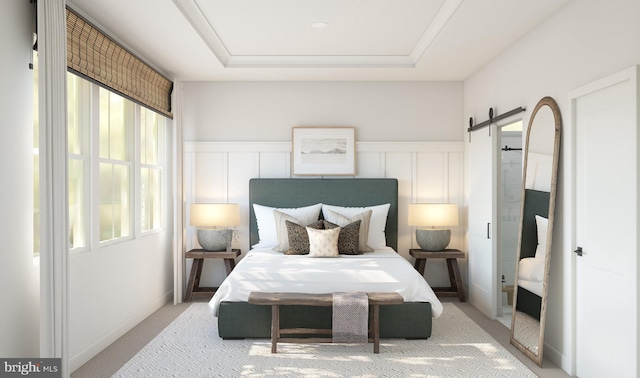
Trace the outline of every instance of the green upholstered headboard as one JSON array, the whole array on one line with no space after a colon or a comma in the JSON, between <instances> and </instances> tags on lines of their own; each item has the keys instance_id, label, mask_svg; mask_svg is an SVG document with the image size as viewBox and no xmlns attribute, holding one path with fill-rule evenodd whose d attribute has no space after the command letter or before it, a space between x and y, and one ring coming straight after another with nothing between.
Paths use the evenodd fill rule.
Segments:
<instances>
[{"instance_id":1,"label":"green upholstered headboard","mask_svg":"<svg viewBox=\"0 0 640 378\"><path fill-rule=\"evenodd\" d=\"M535 215L538 215L547 218L549 209L550 193L531 189L525 189L524 207L523 216L523 224L521 246L520 259L527 257L534 257L537 244L537 228L535 219Z\"/></svg>"},{"instance_id":2,"label":"green upholstered headboard","mask_svg":"<svg viewBox=\"0 0 640 378\"><path fill-rule=\"evenodd\" d=\"M387 245L397 250L398 230L398 183L396 179L370 179L366 178L346 179L299 179L295 178L287 179L251 179L249 185L250 231L250 246L257 244L259 240L256 219L253 207L254 203L266 206L283 208L307 206L318 203L349 207L357 207L379 205L389 203L390 207L385 230Z\"/></svg>"}]
</instances>

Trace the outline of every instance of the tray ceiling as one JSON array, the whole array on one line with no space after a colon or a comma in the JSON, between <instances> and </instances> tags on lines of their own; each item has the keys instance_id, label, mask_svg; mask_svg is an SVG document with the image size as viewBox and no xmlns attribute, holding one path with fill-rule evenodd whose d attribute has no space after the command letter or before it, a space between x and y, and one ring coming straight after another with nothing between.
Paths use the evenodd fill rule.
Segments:
<instances>
[{"instance_id":1,"label":"tray ceiling","mask_svg":"<svg viewBox=\"0 0 640 378\"><path fill-rule=\"evenodd\" d=\"M188 0L174 0L185 16L202 37L223 65L227 67L240 66L378 66L413 66L452 16L462 0L435 0L431 1L415 0L398 1L378 0L356 1L335 0L315 1L283 0L268 1L254 0L232 1Z\"/></svg>"},{"instance_id":2,"label":"tray ceiling","mask_svg":"<svg viewBox=\"0 0 640 378\"><path fill-rule=\"evenodd\" d=\"M242 0L69 0L68 4L168 75L185 80L464 80L557 11L567 0ZM325 27L314 27L319 22Z\"/></svg>"}]
</instances>

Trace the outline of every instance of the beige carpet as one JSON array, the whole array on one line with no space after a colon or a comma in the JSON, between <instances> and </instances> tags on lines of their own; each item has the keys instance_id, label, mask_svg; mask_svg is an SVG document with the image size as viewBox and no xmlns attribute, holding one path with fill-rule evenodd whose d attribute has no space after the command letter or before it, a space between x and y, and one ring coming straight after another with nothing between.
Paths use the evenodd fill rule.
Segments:
<instances>
[{"instance_id":1,"label":"beige carpet","mask_svg":"<svg viewBox=\"0 0 640 378\"><path fill-rule=\"evenodd\" d=\"M215 319L211 316L205 303L194 303L116 373L115 377L449 377L536 377L532 372L452 303L444 303L445 311L441 317L434 320L433 335L429 340L384 339L381 343L380 354L372 354L372 345L312 344L278 344L278 354L270 354L270 340L221 340L217 335Z\"/></svg>"}]
</instances>

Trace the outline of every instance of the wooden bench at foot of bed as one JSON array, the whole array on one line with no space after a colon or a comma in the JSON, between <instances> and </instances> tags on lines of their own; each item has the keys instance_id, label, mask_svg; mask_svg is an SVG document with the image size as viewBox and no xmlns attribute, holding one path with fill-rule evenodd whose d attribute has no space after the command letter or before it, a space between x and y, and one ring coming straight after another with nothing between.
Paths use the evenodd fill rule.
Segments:
<instances>
[{"instance_id":1,"label":"wooden bench at foot of bed","mask_svg":"<svg viewBox=\"0 0 640 378\"><path fill-rule=\"evenodd\" d=\"M287 305L315 306L326 307L333 306L333 294L329 293L325 294L295 293L273 293L251 292L247 303L258 305L270 305L272 309L271 339L272 343L271 353L277 353L277 342L300 343L308 343L331 342L331 339L325 338L282 338L281 335L320 334L331 334L331 329L290 328L282 329L280 322L280 305ZM397 293L367 293L369 304L372 310L372 314L370 326L370 342L372 341L374 345L374 353L379 353L379 341L380 337L379 328L380 322L379 309L381 305L397 305L403 303L403 298Z\"/></svg>"}]
</instances>

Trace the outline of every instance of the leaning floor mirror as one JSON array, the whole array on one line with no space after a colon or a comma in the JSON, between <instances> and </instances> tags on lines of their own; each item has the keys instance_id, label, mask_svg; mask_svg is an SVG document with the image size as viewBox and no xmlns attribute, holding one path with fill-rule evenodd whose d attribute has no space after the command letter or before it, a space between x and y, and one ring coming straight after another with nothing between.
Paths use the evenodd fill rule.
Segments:
<instances>
[{"instance_id":1,"label":"leaning floor mirror","mask_svg":"<svg viewBox=\"0 0 640 378\"><path fill-rule=\"evenodd\" d=\"M548 285L551 250L561 129L561 119L558 105L552 97L545 97L540 100L531 114L526 135L523 163L522 200L521 210L514 296L510 338L510 342L540 366L542 365Z\"/></svg>"}]
</instances>

